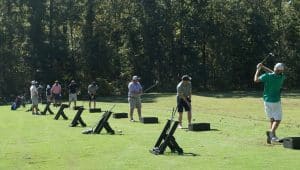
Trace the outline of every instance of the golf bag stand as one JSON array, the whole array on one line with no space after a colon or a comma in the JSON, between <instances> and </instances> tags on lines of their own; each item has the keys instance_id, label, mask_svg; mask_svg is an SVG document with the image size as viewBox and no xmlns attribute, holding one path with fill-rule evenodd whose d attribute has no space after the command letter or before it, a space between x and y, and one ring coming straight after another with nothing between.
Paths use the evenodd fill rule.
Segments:
<instances>
[{"instance_id":1,"label":"golf bag stand","mask_svg":"<svg viewBox=\"0 0 300 170\"><path fill-rule=\"evenodd\" d=\"M171 126L172 124L172 120L168 120L165 126L156 143L154 147L150 152L156 155L163 154L167 146L168 147L169 147L172 153L174 153L176 152L176 150L179 155L183 155L183 150L178 144L176 141L174 136L173 135L175 132L177 128L179 122L177 121L175 121L172 127ZM171 127L171 129L169 128Z\"/></svg>"},{"instance_id":2,"label":"golf bag stand","mask_svg":"<svg viewBox=\"0 0 300 170\"><path fill-rule=\"evenodd\" d=\"M77 112L74 118L73 119L73 120L70 125L70 127L74 127L78 125L80 123L82 127L86 127L86 123L82 120L81 115L84 109L83 107L79 107L78 109L77 107Z\"/></svg>"},{"instance_id":3,"label":"golf bag stand","mask_svg":"<svg viewBox=\"0 0 300 170\"><path fill-rule=\"evenodd\" d=\"M111 134L115 134L114 130L110 127L109 123L107 122L110 117L112 113L113 112L108 111L106 112L105 112L102 118L99 122L96 127L93 131L94 134L100 134L103 128L105 128L107 132L107 133Z\"/></svg>"},{"instance_id":4,"label":"golf bag stand","mask_svg":"<svg viewBox=\"0 0 300 170\"><path fill-rule=\"evenodd\" d=\"M82 133L85 134L100 134L103 128L105 128L107 132L108 133L112 135L116 133L115 132L110 126L108 122L107 122L110 117L112 113L111 111L106 111L103 115L99 122L98 123L95 128L83 131Z\"/></svg>"},{"instance_id":5,"label":"golf bag stand","mask_svg":"<svg viewBox=\"0 0 300 170\"><path fill-rule=\"evenodd\" d=\"M41 112L41 114L46 115L47 111L49 111L49 113L53 115L54 114L52 110L50 108L51 102L47 102L46 105L46 106L43 112Z\"/></svg>"},{"instance_id":6,"label":"golf bag stand","mask_svg":"<svg viewBox=\"0 0 300 170\"><path fill-rule=\"evenodd\" d=\"M62 104L59 109L57 113L54 118L56 120L58 120L61 115L65 120L68 120L68 118L65 114L63 110L64 110L64 109L69 107L70 106L66 104Z\"/></svg>"}]
</instances>

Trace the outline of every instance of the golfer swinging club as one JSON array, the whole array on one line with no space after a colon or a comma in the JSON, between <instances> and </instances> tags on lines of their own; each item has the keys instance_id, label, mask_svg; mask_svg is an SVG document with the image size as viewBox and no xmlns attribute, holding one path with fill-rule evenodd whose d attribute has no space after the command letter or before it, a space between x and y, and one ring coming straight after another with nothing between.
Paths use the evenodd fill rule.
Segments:
<instances>
[{"instance_id":1,"label":"golfer swinging club","mask_svg":"<svg viewBox=\"0 0 300 170\"><path fill-rule=\"evenodd\" d=\"M192 90L191 79L192 78L187 75L183 75L185 76L182 76L181 81L177 86L177 106L179 115L178 120L179 121L178 128L182 128L182 121L183 107L187 113L188 123L190 126L192 117L191 110L191 95Z\"/></svg>"},{"instance_id":2,"label":"golfer swinging club","mask_svg":"<svg viewBox=\"0 0 300 170\"><path fill-rule=\"evenodd\" d=\"M277 63L274 67L274 72L270 69L266 67L261 63L257 64L257 69L254 78L254 82L260 82L264 83L264 91L263 96L265 111L267 115L267 116L270 120L270 131L266 131L267 139L267 143L269 144L278 142L279 139L276 135L276 130L278 127L282 119L282 113L281 102L280 98L281 88L285 79L285 75L283 75L284 67L285 66L281 63ZM265 73L260 76L259 76L261 69L263 69L268 72L271 72L269 73Z\"/></svg>"}]
</instances>

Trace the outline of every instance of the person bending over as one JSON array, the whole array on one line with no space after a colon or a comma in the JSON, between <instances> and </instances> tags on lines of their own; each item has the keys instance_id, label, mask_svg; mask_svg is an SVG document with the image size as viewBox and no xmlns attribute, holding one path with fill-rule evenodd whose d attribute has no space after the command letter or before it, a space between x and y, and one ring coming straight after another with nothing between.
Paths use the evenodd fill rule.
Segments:
<instances>
[{"instance_id":1,"label":"person bending over","mask_svg":"<svg viewBox=\"0 0 300 170\"><path fill-rule=\"evenodd\" d=\"M181 80L177 86L177 107L179 115L178 120L179 121L178 128L182 128L182 119L183 109L187 112L188 124L191 124L192 115L191 110L191 100L192 92L191 77L187 75L183 75L185 76L182 76Z\"/></svg>"}]
</instances>

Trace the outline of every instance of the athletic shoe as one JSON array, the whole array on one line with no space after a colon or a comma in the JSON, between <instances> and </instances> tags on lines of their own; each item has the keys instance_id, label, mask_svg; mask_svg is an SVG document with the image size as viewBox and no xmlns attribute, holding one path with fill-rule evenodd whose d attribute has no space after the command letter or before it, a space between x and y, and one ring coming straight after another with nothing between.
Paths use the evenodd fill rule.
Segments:
<instances>
[{"instance_id":1,"label":"athletic shoe","mask_svg":"<svg viewBox=\"0 0 300 170\"><path fill-rule=\"evenodd\" d=\"M131 122L135 122L135 120L133 119L130 120Z\"/></svg>"},{"instance_id":2,"label":"athletic shoe","mask_svg":"<svg viewBox=\"0 0 300 170\"><path fill-rule=\"evenodd\" d=\"M276 137L272 137L271 139L271 143L274 144L278 144L279 142L279 138L275 136Z\"/></svg>"},{"instance_id":3,"label":"athletic shoe","mask_svg":"<svg viewBox=\"0 0 300 170\"><path fill-rule=\"evenodd\" d=\"M270 131L266 131L267 139L267 144L271 144L271 139L270 134L271 132Z\"/></svg>"},{"instance_id":4,"label":"athletic shoe","mask_svg":"<svg viewBox=\"0 0 300 170\"><path fill-rule=\"evenodd\" d=\"M177 128L182 129L183 128L182 125L178 125Z\"/></svg>"}]
</instances>

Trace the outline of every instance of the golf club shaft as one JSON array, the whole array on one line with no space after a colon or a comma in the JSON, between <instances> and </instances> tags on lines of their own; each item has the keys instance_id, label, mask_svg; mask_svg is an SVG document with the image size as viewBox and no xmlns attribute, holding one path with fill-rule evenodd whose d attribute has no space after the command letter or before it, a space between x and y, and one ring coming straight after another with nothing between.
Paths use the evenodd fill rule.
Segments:
<instances>
[{"instance_id":1,"label":"golf club shaft","mask_svg":"<svg viewBox=\"0 0 300 170\"><path fill-rule=\"evenodd\" d=\"M274 54L270 52L261 62L262 63L264 63L269 57L270 56L274 57Z\"/></svg>"},{"instance_id":2,"label":"golf club shaft","mask_svg":"<svg viewBox=\"0 0 300 170\"><path fill-rule=\"evenodd\" d=\"M151 86L145 90L144 89L144 93L148 91L154 87L157 86L157 83Z\"/></svg>"},{"instance_id":3,"label":"golf club shaft","mask_svg":"<svg viewBox=\"0 0 300 170\"><path fill-rule=\"evenodd\" d=\"M263 63L262 64L268 59L269 55L268 55L259 63Z\"/></svg>"}]
</instances>

